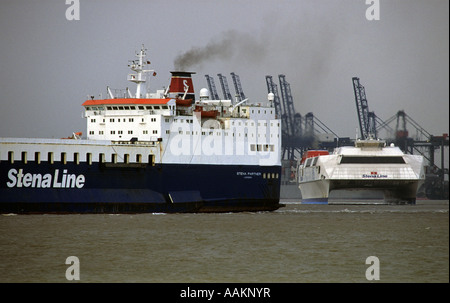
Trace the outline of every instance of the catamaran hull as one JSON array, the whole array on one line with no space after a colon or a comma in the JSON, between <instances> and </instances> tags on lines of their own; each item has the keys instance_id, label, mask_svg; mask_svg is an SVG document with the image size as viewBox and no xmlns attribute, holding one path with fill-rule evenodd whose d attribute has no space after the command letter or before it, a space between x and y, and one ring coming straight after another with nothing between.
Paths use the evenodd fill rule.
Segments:
<instances>
[{"instance_id":1,"label":"catamaran hull","mask_svg":"<svg viewBox=\"0 0 450 303\"><path fill-rule=\"evenodd\" d=\"M316 180L318 181L304 182L299 185L302 195L302 203L305 204L415 204L417 190L422 182L418 180Z\"/></svg>"}]
</instances>

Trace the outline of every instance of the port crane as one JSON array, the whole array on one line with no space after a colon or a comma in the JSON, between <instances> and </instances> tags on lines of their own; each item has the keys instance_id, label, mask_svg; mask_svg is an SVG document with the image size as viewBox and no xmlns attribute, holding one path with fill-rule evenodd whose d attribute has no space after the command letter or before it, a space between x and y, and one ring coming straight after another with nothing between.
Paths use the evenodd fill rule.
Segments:
<instances>
[{"instance_id":1,"label":"port crane","mask_svg":"<svg viewBox=\"0 0 450 303\"><path fill-rule=\"evenodd\" d=\"M210 96L212 100L218 100L220 99L218 95L214 81L214 80L211 76L207 75L205 75L207 82L208 88L210 92L211 96Z\"/></svg>"},{"instance_id":2,"label":"port crane","mask_svg":"<svg viewBox=\"0 0 450 303\"><path fill-rule=\"evenodd\" d=\"M377 139L376 124L376 116L374 112L370 112L369 109L364 86L360 84L359 77L352 77L354 92L357 111L361 138L364 139L371 137Z\"/></svg>"},{"instance_id":3,"label":"port crane","mask_svg":"<svg viewBox=\"0 0 450 303\"><path fill-rule=\"evenodd\" d=\"M236 93L237 102L239 102L246 99L244 92L243 92L239 76L233 72L231 74L235 89Z\"/></svg>"}]
</instances>

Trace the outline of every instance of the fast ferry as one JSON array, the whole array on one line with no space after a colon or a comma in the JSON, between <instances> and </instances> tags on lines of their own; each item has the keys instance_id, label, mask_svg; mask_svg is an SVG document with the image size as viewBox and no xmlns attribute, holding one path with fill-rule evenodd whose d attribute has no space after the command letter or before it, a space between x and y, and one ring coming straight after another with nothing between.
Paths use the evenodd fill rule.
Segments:
<instances>
[{"instance_id":1,"label":"fast ferry","mask_svg":"<svg viewBox=\"0 0 450 303\"><path fill-rule=\"evenodd\" d=\"M307 151L299 162L297 170L297 177L303 204L415 204L417 190L425 180L424 160L422 156L405 154L397 147L392 144L387 147L385 141L368 138L364 140L356 140L355 146L347 146L336 148L331 155L328 151L316 150Z\"/></svg>"},{"instance_id":2,"label":"fast ferry","mask_svg":"<svg viewBox=\"0 0 450 303\"><path fill-rule=\"evenodd\" d=\"M87 124L87 139L78 132L64 139L0 138L0 213L131 213L154 212L212 212L271 211L283 206L280 202L281 147L281 121L276 117L272 100L252 104L249 100L211 100L207 89L200 89L199 99L195 100L192 72L172 71L169 87L152 93L144 91L143 86L151 74L156 75L155 71L145 68L151 63L145 60L147 50L143 47L136 53L137 59L130 61L129 66L132 71L126 79L136 84L135 95L129 89L115 90L107 87L108 96L104 99L91 98L83 103L83 115Z\"/></svg>"}]
</instances>

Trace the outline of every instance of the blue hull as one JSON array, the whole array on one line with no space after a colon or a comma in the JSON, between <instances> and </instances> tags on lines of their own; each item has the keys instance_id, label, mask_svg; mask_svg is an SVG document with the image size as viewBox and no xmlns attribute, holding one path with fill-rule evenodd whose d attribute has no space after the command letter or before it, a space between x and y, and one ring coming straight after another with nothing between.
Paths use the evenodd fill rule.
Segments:
<instances>
[{"instance_id":1,"label":"blue hull","mask_svg":"<svg viewBox=\"0 0 450 303\"><path fill-rule=\"evenodd\" d=\"M284 205L279 203L281 166L270 167L237 165L203 165L163 164L149 165L145 164L79 163L70 163L64 164L57 162L53 164L42 162L38 164L31 161L24 163L17 161L12 164L6 161L0 161L0 213L134 213L157 212L223 212L246 211L273 211Z\"/></svg>"},{"instance_id":2,"label":"blue hull","mask_svg":"<svg viewBox=\"0 0 450 303\"><path fill-rule=\"evenodd\" d=\"M328 204L328 198L313 198L309 199L302 199L301 203L304 204Z\"/></svg>"}]
</instances>

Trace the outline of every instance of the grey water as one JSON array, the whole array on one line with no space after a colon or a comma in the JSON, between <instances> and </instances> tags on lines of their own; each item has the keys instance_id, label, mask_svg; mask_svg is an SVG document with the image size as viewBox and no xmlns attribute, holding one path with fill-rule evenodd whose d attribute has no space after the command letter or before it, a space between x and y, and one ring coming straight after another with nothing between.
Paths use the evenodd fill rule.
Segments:
<instances>
[{"instance_id":1,"label":"grey water","mask_svg":"<svg viewBox=\"0 0 450 303\"><path fill-rule=\"evenodd\" d=\"M449 282L449 201L423 201L415 205L306 205L288 200L285 207L273 212L200 214L142 214L26 215L6 214L0 216L0 282L151 282L165 283L180 282L219 282L223 283L240 282L292 282L296 283L323 282L382 282L386 283L407 282ZM378 280L368 280L366 273L371 265L365 261L370 256L378 259ZM69 256L77 257L79 280L68 280L66 273L74 263L66 262Z\"/></svg>"}]
</instances>

